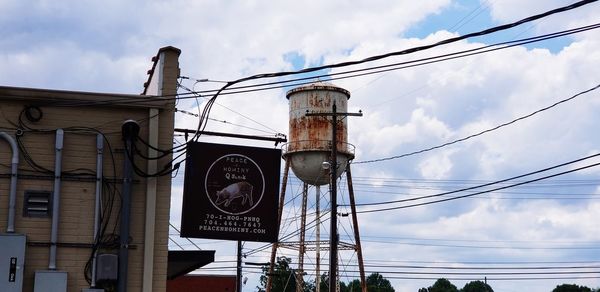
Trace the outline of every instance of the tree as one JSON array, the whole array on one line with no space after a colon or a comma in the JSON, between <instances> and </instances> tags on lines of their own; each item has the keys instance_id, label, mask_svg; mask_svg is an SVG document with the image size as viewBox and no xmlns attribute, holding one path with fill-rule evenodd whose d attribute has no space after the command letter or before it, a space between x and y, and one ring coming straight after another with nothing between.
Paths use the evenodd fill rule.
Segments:
<instances>
[{"instance_id":1,"label":"tree","mask_svg":"<svg viewBox=\"0 0 600 292\"><path fill-rule=\"evenodd\" d=\"M291 259L287 257L283 256L284 257L277 257L272 276L272 292L296 292L296 281L297 275L295 270L290 267ZM261 286L257 287L259 292L265 292L267 284L268 278L268 267L263 267L263 274L260 278L260 282ZM303 289L305 292L314 291L314 285L309 282L304 282Z\"/></svg>"},{"instance_id":2,"label":"tree","mask_svg":"<svg viewBox=\"0 0 600 292\"><path fill-rule=\"evenodd\" d=\"M366 278L366 282L368 289L368 291L375 292L393 292L395 291L391 284L389 280L385 279L381 274L377 273L372 273ZM356 281L357 281L358 286L360 289L360 284L357 279Z\"/></svg>"},{"instance_id":3,"label":"tree","mask_svg":"<svg viewBox=\"0 0 600 292\"><path fill-rule=\"evenodd\" d=\"M328 273L322 273L320 277L320 284L319 282L320 291L325 292L329 291L329 278Z\"/></svg>"},{"instance_id":4,"label":"tree","mask_svg":"<svg viewBox=\"0 0 600 292\"><path fill-rule=\"evenodd\" d=\"M563 284L558 286L551 291L553 292L592 292L592 289L588 288L590 287L583 286L579 286L575 284Z\"/></svg>"},{"instance_id":5,"label":"tree","mask_svg":"<svg viewBox=\"0 0 600 292\"><path fill-rule=\"evenodd\" d=\"M434 284L434 285L427 288L420 288L417 292L492 292L494 291L490 285L481 281L472 281L468 283L461 289L459 289L448 280L444 278L439 278Z\"/></svg>"},{"instance_id":6,"label":"tree","mask_svg":"<svg viewBox=\"0 0 600 292\"><path fill-rule=\"evenodd\" d=\"M439 278L434 284L434 285L427 288L423 288L419 289L419 292L458 292L458 288L454 285L448 280L444 278Z\"/></svg>"},{"instance_id":7,"label":"tree","mask_svg":"<svg viewBox=\"0 0 600 292\"><path fill-rule=\"evenodd\" d=\"M493 289L488 284L481 281L472 281L468 283L459 291L462 292L493 292Z\"/></svg>"},{"instance_id":8,"label":"tree","mask_svg":"<svg viewBox=\"0 0 600 292\"><path fill-rule=\"evenodd\" d=\"M351 281L347 284L343 282L340 282L340 292L361 292L360 280L356 279Z\"/></svg>"},{"instance_id":9,"label":"tree","mask_svg":"<svg viewBox=\"0 0 600 292\"><path fill-rule=\"evenodd\" d=\"M378 273L373 273L365 279L367 287L369 292L395 292L389 280L385 279L383 276ZM361 292L360 279L355 279L347 283L340 281L340 292ZM330 291L328 286L329 284L329 278L327 274L321 275L320 291L325 292Z\"/></svg>"}]
</instances>

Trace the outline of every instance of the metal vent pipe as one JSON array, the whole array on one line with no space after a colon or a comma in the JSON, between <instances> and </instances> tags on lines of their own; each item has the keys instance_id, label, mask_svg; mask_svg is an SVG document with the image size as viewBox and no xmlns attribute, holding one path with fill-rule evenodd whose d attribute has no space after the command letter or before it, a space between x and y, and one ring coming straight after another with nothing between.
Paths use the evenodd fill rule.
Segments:
<instances>
[{"instance_id":1,"label":"metal vent pipe","mask_svg":"<svg viewBox=\"0 0 600 292\"><path fill-rule=\"evenodd\" d=\"M99 235L100 228L101 205L101 201L103 181L103 157L104 137L102 134L98 134L96 139L97 143L97 151L96 174L95 206L94 227L93 233L94 243L94 247L92 264L91 287L95 289L96 283L96 275L97 269L96 265L97 259L98 247L100 240Z\"/></svg>"},{"instance_id":2,"label":"metal vent pipe","mask_svg":"<svg viewBox=\"0 0 600 292\"><path fill-rule=\"evenodd\" d=\"M11 178L9 194L9 205L8 210L7 229L7 233L14 233L15 209L16 199L17 179L17 175L19 159L19 150L15 141L11 136L4 132L0 132L0 137L4 138L10 145L12 150L11 169Z\"/></svg>"}]
</instances>

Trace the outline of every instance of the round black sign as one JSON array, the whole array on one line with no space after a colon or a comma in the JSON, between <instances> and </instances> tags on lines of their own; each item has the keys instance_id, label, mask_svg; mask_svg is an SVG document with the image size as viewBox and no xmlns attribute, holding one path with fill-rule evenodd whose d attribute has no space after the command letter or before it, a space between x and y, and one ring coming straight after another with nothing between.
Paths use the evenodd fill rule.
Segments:
<instances>
[{"instance_id":1,"label":"round black sign","mask_svg":"<svg viewBox=\"0 0 600 292\"><path fill-rule=\"evenodd\" d=\"M263 173L257 163L247 156L239 154L229 154L221 157L214 161L208 170L205 179L205 189L207 197L214 207L225 213L233 215L237 215L246 213L258 206L263 196L265 188L265 181Z\"/></svg>"}]
</instances>

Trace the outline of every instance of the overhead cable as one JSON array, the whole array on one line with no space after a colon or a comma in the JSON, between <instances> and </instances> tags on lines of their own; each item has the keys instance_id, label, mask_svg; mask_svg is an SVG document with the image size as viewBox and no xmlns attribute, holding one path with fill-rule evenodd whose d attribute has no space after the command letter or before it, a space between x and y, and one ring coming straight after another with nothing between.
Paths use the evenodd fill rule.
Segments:
<instances>
[{"instance_id":1,"label":"overhead cable","mask_svg":"<svg viewBox=\"0 0 600 292\"><path fill-rule=\"evenodd\" d=\"M136 97L119 98L110 100L54 102L48 103L53 105L70 106L123 104L146 103L154 101L163 101L176 99L197 98L196 94L216 93L213 98L219 95L237 94L265 90L297 86L314 82L312 81L255 89L226 92L235 89L252 88L269 85L287 83L291 82L346 74L405 64L420 62L437 58L438 60L401 67L335 78L327 78L328 81L350 78L429 64L507 48L515 46L567 35L598 28L597 25L591 25L540 36L513 41L504 42L464 51L405 62L385 65L368 68L288 80L243 86L231 86L241 82L255 79L277 77L307 73L326 69L342 67L360 64L393 56L408 54L465 39L488 34L513 27L523 23L582 6L598 0L591 1L581 1L568 6L562 7L515 22L468 34L448 39L429 45L411 48L401 51L375 56L361 60L309 68L297 71L282 72L276 73L260 74L228 82L220 89L210 90L184 94L152 96L152 99L143 99ZM477 52L473 51L486 49L494 46L507 45L513 45ZM439 58L451 56L467 52L473 52L469 54L440 59ZM197 80L190 77L183 78Z\"/></svg>"},{"instance_id":2,"label":"overhead cable","mask_svg":"<svg viewBox=\"0 0 600 292\"><path fill-rule=\"evenodd\" d=\"M379 162L395 159L406 157L427 152L438 149L458 143L496 130L509 125L513 124L517 122L528 118L542 112L552 108L561 104L574 99L579 96L598 89L600 86L599 84L591 88L578 93L568 98L561 100L546 107L537 110L533 112L510 121L465 137L448 142L435 146L416 151L384 158L362 161L353 162L353 164L361 164Z\"/></svg>"},{"instance_id":3,"label":"overhead cable","mask_svg":"<svg viewBox=\"0 0 600 292\"><path fill-rule=\"evenodd\" d=\"M368 203L358 203L354 205L358 206L362 206L381 205L395 203L400 203L419 200L436 197L439 197L451 194L477 189L494 185L510 181L537 174L558 168L577 163L593 158L600 156L600 152L599 153L556 165L542 169L538 170L515 176L508 178L487 183L474 186L441 193L411 198L405 199L388 201ZM348 205L339 205L342 206L350 206Z\"/></svg>"},{"instance_id":4,"label":"overhead cable","mask_svg":"<svg viewBox=\"0 0 600 292\"><path fill-rule=\"evenodd\" d=\"M240 94L299 86L313 83L317 79L321 81L333 81L382 73L437 63L491 52L565 36L600 28L600 24L597 23L538 36L502 42L496 43L475 48L423 58L359 69L324 74L292 79L240 86L231 86L221 91L220 95L229 95ZM148 99L142 99L138 97L128 97L119 99L88 101L84 101L52 102L53 105L67 106L90 105L127 104L144 103L150 102ZM190 89L184 86L179 86L189 92L181 94L154 96L151 97L162 101L206 97L219 91L219 89L215 89L196 91ZM189 80L194 78L187 77Z\"/></svg>"},{"instance_id":5,"label":"overhead cable","mask_svg":"<svg viewBox=\"0 0 600 292\"><path fill-rule=\"evenodd\" d=\"M298 86L312 83L316 80L325 81L332 81L358 77L409 68L441 62L495 51L547 40L600 28L600 23L593 24L533 37L501 42L470 49L428 57L388 64L358 69L344 71L293 79L276 81L256 84L241 86L233 86L226 89L221 95L225 95L236 94ZM215 93L218 90L213 90L195 91L201 95ZM286 84L288 85L264 87L271 85L279 85ZM347 75L352 73L361 73L359 74ZM345 75L347 76L336 77L335 76ZM239 89L249 89L247 90L237 90Z\"/></svg>"},{"instance_id":6,"label":"overhead cable","mask_svg":"<svg viewBox=\"0 0 600 292\"><path fill-rule=\"evenodd\" d=\"M313 67L295 71L286 71L274 73L258 74L228 82L215 93L207 103L204 108L198 123L197 131L192 140L197 141L202 132L206 127L207 123L205 121L209 116L214 103L222 91L238 83L258 79L280 77L314 72L326 69L331 69L361 64L396 56L404 55L433 48L439 46L478 36L481 36L504 30L554 14L570 10L585 5L598 1L596 0L584 0L572 4L529 17L523 19L512 23L498 26L481 31L443 40L433 44L415 47L408 49L370 57L357 61L351 61L327 65Z\"/></svg>"},{"instance_id":7,"label":"overhead cable","mask_svg":"<svg viewBox=\"0 0 600 292\"><path fill-rule=\"evenodd\" d=\"M538 178L500 187L470 194L441 199L438 200L401 206L376 209L357 211L357 213L370 213L401 209L413 207L421 206L455 200L458 199L470 197L499 190L510 188L526 184L543 180L550 178L575 172L594 167L600 165L600 162L569 170L554 174ZM599 153L593 156L600 155Z\"/></svg>"}]
</instances>

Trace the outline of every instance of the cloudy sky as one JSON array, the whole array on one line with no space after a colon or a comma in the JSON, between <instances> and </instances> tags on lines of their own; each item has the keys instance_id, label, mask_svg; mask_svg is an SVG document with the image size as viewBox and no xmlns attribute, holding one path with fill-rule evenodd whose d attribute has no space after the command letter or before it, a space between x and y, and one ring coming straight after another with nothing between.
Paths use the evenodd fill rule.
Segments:
<instances>
[{"instance_id":1,"label":"cloudy sky","mask_svg":"<svg viewBox=\"0 0 600 292\"><path fill-rule=\"evenodd\" d=\"M171 45L181 49L181 75L197 79L232 80L254 74L290 70L348 61L429 44L517 20L574 2L557 0L537 1L496 0L364 1L138 1L34 1L0 0L0 85L9 86L140 94L152 58L160 47ZM356 161L352 168L358 204L406 199L476 186L558 165L600 152L600 138L596 132L600 121L600 95L595 90L481 136L416 155L370 163L360 162L393 157L450 142L512 121L600 85L600 31L592 30L563 37L428 65L334 81L351 92L348 111L362 110L365 116L349 118L349 142L356 146ZM486 278L495 291L549 291L559 283L573 283L600 288L600 268L600 253L600 226L595 218L600 207L599 168L591 168L529 184L457 200L410 207L410 204L475 193L470 191L413 202L358 207L359 212L397 206L401 209L358 214L367 271L378 271L391 280L396 291L413 291L433 284L435 278L447 277L460 289L468 280ZM288 106L284 88L245 94L221 96L212 112L209 130L259 135L287 134ZM595 24L600 18L600 3L592 4L484 37L474 38L416 53L323 73L332 73L418 59ZM219 262L211 267L232 267L236 247L232 243L210 240L194 240L202 249L216 249ZM183 172L174 179L171 222L179 227ZM343 282L357 276L356 254L341 253ZM520 182L595 164L599 160L591 159L516 180ZM294 217L300 201L290 199L300 191L300 181L291 178L285 217ZM182 83L187 89L202 90L218 88L219 83L204 82L195 84L190 78ZM196 117L177 112L177 127L194 128ZM250 144L273 148L273 144L202 137L202 141ZM245 291L254 291L258 283L256 270L248 270ZM340 220L340 237L347 242L351 229L347 217ZM195 101L181 100L177 108L197 113ZM247 261L264 262L268 255L268 249L248 256ZM340 181L340 202L347 203L346 180ZM252 252L264 245L246 242L244 252ZM299 222L287 221L283 232L293 232ZM194 248L189 241L178 239L173 229L173 237L185 248ZM233 274L234 269L215 269L212 273ZM283 255L295 256L293 252L282 250ZM476 191L509 185L505 183Z\"/></svg>"}]
</instances>

